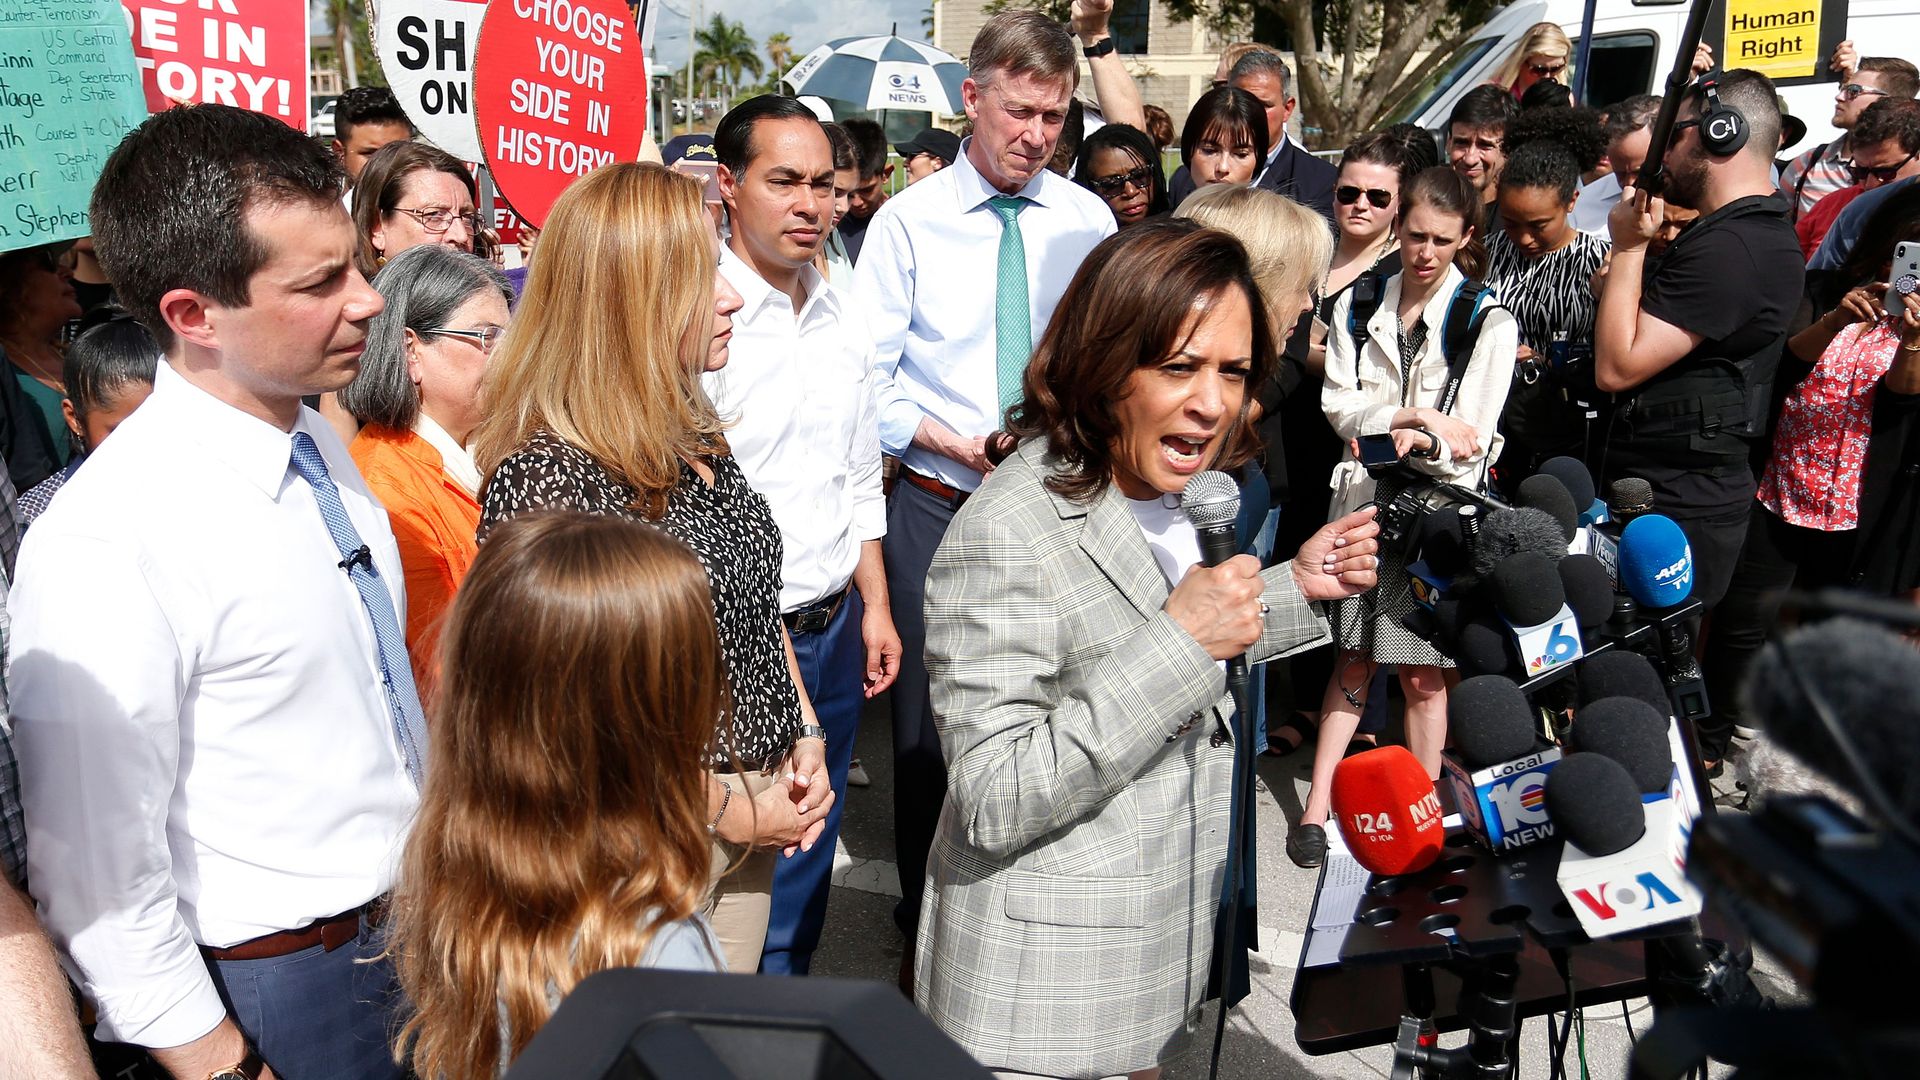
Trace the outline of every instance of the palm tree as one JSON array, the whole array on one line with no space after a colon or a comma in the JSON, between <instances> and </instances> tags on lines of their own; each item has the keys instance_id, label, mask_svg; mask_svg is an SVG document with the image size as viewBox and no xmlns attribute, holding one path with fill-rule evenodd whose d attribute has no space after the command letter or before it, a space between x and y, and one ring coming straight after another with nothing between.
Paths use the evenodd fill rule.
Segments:
<instances>
[{"instance_id":1,"label":"palm tree","mask_svg":"<svg viewBox=\"0 0 1920 1080\"><path fill-rule=\"evenodd\" d=\"M772 69L770 77L773 82L777 84L779 78L792 67L794 56L794 51L791 45L790 35L784 32L775 32L767 38L764 47Z\"/></svg>"},{"instance_id":2,"label":"palm tree","mask_svg":"<svg viewBox=\"0 0 1920 1080\"><path fill-rule=\"evenodd\" d=\"M354 45L359 29L360 13L364 6L349 0L327 0L327 9L332 22L334 46L337 60L340 64L344 87L359 86L356 51Z\"/></svg>"},{"instance_id":3,"label":"palm tree","mask_svg":"<svg viewBox=\"0 0 1920 1080\"><path fill-rule=\"evenodd\" d=\"M723 98L723 111L731 106L731 98L739 86L743 74L750 74L757 79L764 73L765 67L754 42L739 21L728 22L721 14L715 14L707 27L695 31L696 66L712 77L718 78L726 89Z\"/></svg>"}]
</instances>

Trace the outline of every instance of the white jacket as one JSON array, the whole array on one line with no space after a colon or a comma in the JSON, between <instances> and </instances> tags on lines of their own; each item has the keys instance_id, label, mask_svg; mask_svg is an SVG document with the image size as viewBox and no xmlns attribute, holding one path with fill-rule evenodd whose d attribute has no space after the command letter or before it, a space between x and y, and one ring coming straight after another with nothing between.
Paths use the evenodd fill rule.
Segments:
<instances>
[{"instance_id":1,"label":"white jacket","mask_svg":"<svg viewBox=\"0 0 1920 1080\"><path fill-rule=\"evenodd\" d=\"M1350 288L1336 302L1330 323L1322 404L1330 423L1344 441L1389 431L1394 414L1404 407L1437 407L1447 382L1447 367L1441 343L1446 315L1457 287L1466 280L1460 270L1451 266L1423 312L1428 334L1411 368L1412 386L1403 406L1396 316L1404 273L1390 278L1368 326L1369 336L1364 351L1357 356L1354 339L1347 329L1354 292ZM1475 427L1485 450L1457 462L1442 438L1436 461L1417 456L1409 461L1415 469L1439 479L1473 487L1499 455L1503 440L1496 429L1513 377L1518 344L1517 321L1503 308L1489 306L1450 415ZM1332 517L1337 518L1367 504L1373 497L1375 484L1349 448L1332 475Z\"/></svg>"}]
</instances>

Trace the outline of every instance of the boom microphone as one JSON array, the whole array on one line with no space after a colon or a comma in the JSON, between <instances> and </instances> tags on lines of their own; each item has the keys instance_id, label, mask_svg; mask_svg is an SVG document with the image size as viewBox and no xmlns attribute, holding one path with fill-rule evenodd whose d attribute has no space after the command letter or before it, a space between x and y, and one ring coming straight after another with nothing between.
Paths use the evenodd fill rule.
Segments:
<instances>
[{"instance_id":1,"label":"boom microphone","mask_svg":"<svg viewBox=\"0 0 1920 1080\"><path fill-rule=\"evenodd\" d=\"M1229 474L1209 469L1198 473L1190 479L1183 492L1182 510L1198 534L1202 567L1215 567L1238 555L1235 528L1239 515L1240 494L1238 485ZM1244 712L1248 707L1248 675L1244 654L1227 660L1226 676L1236 704Z\"/></svg>"},{"instance_id":2,"label":"boom microphone","mask_svg":"<svg viewBox=\"0 0 1920 1080\"><path fill-rule=\"evenodd\" d=\"M1329 791L1332 809L1349 852L1360 865L1376 874L1390 876L1420 871L1436 861L1444 844L1443 812L1434 784L1413 754L1403 746L1383 746L1342 760L1336 768Z\"/></svg>"},{"instance_id":3,"label":"boom microphone","mask_svg":"<svg viewBox=\"0 0 1920 1080\"><path fill-rule=\"evenodd\" d=\"M1471 549L1471 570L1475 578L1483 579L1490 575L1497 564L1510 555L1525 551L1540 554L1556 562L1567 554L1567 543L1559 522L1545 511L1529 507L1494 510L1485 515L1478 539Z\"/></svg>"}]
</instances>

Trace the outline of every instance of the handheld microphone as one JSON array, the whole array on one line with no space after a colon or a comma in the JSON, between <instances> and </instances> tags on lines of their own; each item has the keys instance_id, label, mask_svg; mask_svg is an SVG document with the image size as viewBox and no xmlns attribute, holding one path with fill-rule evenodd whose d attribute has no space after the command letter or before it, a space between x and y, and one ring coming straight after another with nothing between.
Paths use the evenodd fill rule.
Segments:
<instances>
[{"instance_id":1,"label":"handheld microphone","mask_svg":"<svg viewBox=\"0 0 1920 1080\"><path fill-rule=\"evenodd\" d=\"M1613 587L1605 566L1592 555L1578 554L1565 557L1557 567L1568 605L1573 610L1583 635L1591 635L1605 625L1613 613Z\"/></svg>"},{"instance_id":2,"label":"handheld microphone","mask_svg":"<svg viewBox=\"0 0 1920 1080\"><path fill-rule=\"evenodd\" d=\"M1702 906L1701 894L1684 874L1686 847L1691 831L1691 816L1677 800L1667 799L1646 803L1626 767L1596 753L1576 753L1565 756L1547 782L1547 808L1565 842L1555 879L1588 936L1598 939L1698 915Z\"/></svg>"},{"instance_id":3,"label":"handheld microphone","mask_svg":"<svg viewBox=\"0 0 1920 1080\"><path fill-rule=\"evenodd\" d=\"M1578 708L1570 733L1575 752L1598 754L1624 767L1641 795L1668 796L1674 779L1674 761L1668 737L1669 717L1652 706L1634 698L1621 696L1601 699Z\"/></svg>"},{"instance_id":4,"label":"handheld microphone","mask_svg":"<svg viewBox=\"0 0 1920 1080\"><path fill-rule=\"evenodd\" d=\"M1658 712L1670 714L1671 704L1659 675L1644 656L1628 650L1615 648L1587 658L1578 669L1580 701L1584 706L1608 698L1627 697L1641 701Z\"/></svg>"},{"instance_id":5,"label":"handheld microphone","mask_svg":"<svg viewBox=\"0 0 1920 1080\"><path fill-rule=\"evenodd\" d=\"M1506 675L1518 669L1513 634L1508 626L1492 613L1481 612L1461 618L1453 637L1451 653L1461 673L1467 676Z\"/></svg>"},{"instance_id":6,"label":"handheld microphone","mask_svg":"<svg viewBox=\"0 0 1920 1080\"><path fill-rule=\"evenodd\" d=\"M1413 754L1403 746L1383 746L1342 760L1336 768L1329 791L1332 808L1348 850L1359 864L1375 874L1389 876L1417 872L1436 862L1444 843L1443 812L1434 784Z\"/></svg>"},{"instance_id":7,"label":"handheld microphone","mask_svg":"<svg viewBox=\"0 0 1920 1080\"><path fill-rule=\"evenodd\" d=\"M1541 464L1539 474L1553 476L1565 486L1574 504L1580 510L1579 525L1590 526L1607 519L1607 506L1598 497L1591 473L1579 459L1564 455L1551 458Z\"/></svg>"},{"instance_id":8,"label":"handheld microphone","mask_svg":"<svg viewBox=\"0 0 1920 1080\"><path fill-rule=\"evenodd\" d=\"M1538 509L1550 515L1560 526L1566 544L1574 543L1580 525L1580 510L1568 488L1556 477L1543 473L1537 473L1519 482L1516 503L1518 507Z\"/></svg>"},{"instance_id":9,"label":"handheld microphone","mask_svg":"<svg viewBox=\"0 0 1920 1080\"><path fill-rule=\"evenodd\" d=\"M1455 739L1455 750L1442 755L1442 778L1452 786L1455 804L1470 835L1494 851L1515 849L1550 838L1554 833L1544 796L1546 780L1562 756L1557 746L1538 750L1534 711L1514 681L1494 674L1464 679L1448 695L1449 728Z\"/></svg>"},{"instance_id":10,"label":"handheld microphone","mask_svg":"<svg viewBox=\"0 0 1920 1080\"><path fill-rule=\"evenodd\" d=\"M1635 518L1651 512L1654 502L1651 483L1635 476L1614 481L1609 487L1606 503L1606 521L1590 530L1590 551L1605 564L1618 586L1618 548L1624 527Z\"/></svg>"},{"instance_id":11,"label":"handheld microphone","mask_svg":"<svg viewBox=\"0 0 1920 1080\"><path fill-rule=\"evenodd\" d=\"M1647 513L1631 519L1621 533L1618 568L1621 586L1645 610L1653 617L1686 601L1692 592L1693 576L1692 550L1680 525L1663 515ZM1700 668L1695 660L1689 630L1673 621L1663 620L1659 623L1659 642L1669 696L1678 712L1694 720L1707 715L1710 709Z\"/></svg>"},{"instance_id":12,"label":"handheld microphone","mask_svg":"<svg viewBox=\"0 0 1920 1080\"><path fill-rule=\"evenodd\" d=\"M1567 604L1565 590L1553 559L1535 552L1519 552L1505 558L1494 570L1492 585L1495 607L1512 632L1523 676L1530 679L1560 665L1572 663L1584 655L1578 620Z\"/></svg>"},{"instance_id":13,"label":"handheld microphone","mask_svg":"<svg viewBox=\"0 0 1920 1080\"><path fill-rule=\"evenodd\" d=\"M1195 474L1186 485L1182 499L1182 510L1198 535L1202 566L1211 568L1225 562L1238 555L1235 528L1239 516L1240 494L1238 485L1229 474L1208 469ZM1245 716L1251 707L1246 660L1243 653L1226 661L1226 681L1237 707Z\"/></svg>"}]
</instances>

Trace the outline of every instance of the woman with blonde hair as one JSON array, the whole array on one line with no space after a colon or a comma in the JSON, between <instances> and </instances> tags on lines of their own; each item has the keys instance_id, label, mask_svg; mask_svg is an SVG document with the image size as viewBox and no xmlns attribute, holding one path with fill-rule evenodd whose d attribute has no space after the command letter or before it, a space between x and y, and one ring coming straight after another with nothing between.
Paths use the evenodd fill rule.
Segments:
<instances>
[{"instance_id":1,"label":"woman with blonde hair","mask_svg":"<svg viewBox=\"0 0 1920 1080\"><path fill-rule=\"evenodd\" d=\"M1508 88L1517 101L1533 85L1542 80L1560 81L1567 76L1567 69L1572 57L1572 45L1564 30L1556 23L1542 22L1530 27L1515 50L1488 81L1492 84Z\"/></svg>"},{"instance_id":2,"label":"woman with blonde hair","mask_svg":"<svg viewBox=\"0 0 1920 1080\"><path fill-rule=\"evenodd\" d=\"M572 185L552 207L514 321L487 371L482 391L489 410L472 443L484 481L479 535L484 550L491 527L530 510L569 509L647 521L687 544L707 569L733 714L708 747L707 807L713 886L706 908L732 971L756 971L766 932L775 849L811 848L834 797L824 763L824 735L813 717L780 616L781 537L766 501L747 484L698 376L726 365L732 314L743 300L717 271L719 245L696 180L650 163L626 163L600 168Z\"/></svg>"},{"instance_id":3,"label":"woman with blonde hair","mask_svg":"<svg viewBox=\"0 0 1920 1080\"><path fill-rule=\"evenodd\" d=\"M398 1044L419 1076L476 1078L501 1074L580 979L604 968L634 966L720 971L717 947L700 909L708 886L707 802L702 758L726 709L724 674L706 576L690 550L661 531L625 518L546 512L495 528L452 608L444 644L444 679L431 724L433 759L394 902L392 946L411 1013Z\"/></svg>"}]
</instances>

